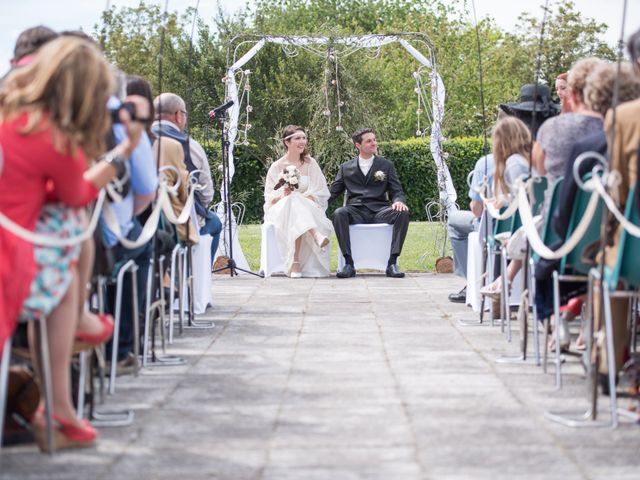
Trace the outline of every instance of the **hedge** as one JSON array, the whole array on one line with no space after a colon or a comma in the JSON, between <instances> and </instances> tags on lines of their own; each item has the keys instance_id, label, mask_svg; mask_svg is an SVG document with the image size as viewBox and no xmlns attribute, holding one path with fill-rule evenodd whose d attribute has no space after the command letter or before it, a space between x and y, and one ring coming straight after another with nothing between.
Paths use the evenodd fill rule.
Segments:
<instances>
[{"instance_id":1,"label":"hedge","mask_svg":"<svg viewBox=\"0 0 640 480\"><path fill-rule=\"evenodd\" d=\"M436 166L432 158L428 139L410 139L406 140L381 142L378 150L386 158L393 161L405 192L413 221L427 220L425 206L429 201L438 199ZM261 153L257 145L239 145L234 149L235 173L231 190L232 200L243 202L246 208L245 223L260 223L263 215L263 183L267 168L261 159L268 155ZM483 138L471 137L460 137L447 140L443 143L443 149L458 197L458 202L462 208L467 208L468 200L468 187L466 181L467 176L482 153L483 147ZM218 193L221 179L219 147L204 145L210 160L212 175ZM335 172L325 171L328 181L335 177ZM330 205L330 212L340 205Z\"/></svg>"}]
</instances>

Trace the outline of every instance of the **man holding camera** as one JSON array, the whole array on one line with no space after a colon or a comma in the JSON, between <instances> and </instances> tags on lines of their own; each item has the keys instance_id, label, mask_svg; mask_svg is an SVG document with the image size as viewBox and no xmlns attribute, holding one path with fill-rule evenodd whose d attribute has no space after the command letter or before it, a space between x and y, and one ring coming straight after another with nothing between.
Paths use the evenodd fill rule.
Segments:
<instances>
[{"instance_id":1,"label":"man holding camera","mask_svg":"<svg viewBox=\"0 0 640 480\"><path fill-rule=\"evenodd\" d=\"M214 263L222 228L221 221L217 215L206 208L213 199L214 191L210 168L205 151L197 141L185 133L187 122L186 104L182 98L173 93L165 92L154 99L154 107L156 114L156 120L151 126L152 131L157 137L164 136L174 139L182 145L184 154L184 162L189 172L197 170L201 172L197 177L198 181L202 189L196 192L195 199L195 207L200 228L200 234L208 234L212 236L211 253L211 259Z\"/></svg>"}]
</instances>

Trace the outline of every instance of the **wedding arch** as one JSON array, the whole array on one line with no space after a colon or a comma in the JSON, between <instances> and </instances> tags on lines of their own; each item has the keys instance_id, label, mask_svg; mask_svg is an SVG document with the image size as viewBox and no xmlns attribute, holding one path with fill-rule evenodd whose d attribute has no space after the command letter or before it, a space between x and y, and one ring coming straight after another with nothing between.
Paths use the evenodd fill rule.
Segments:
<instances>
[{"instance_id":1,"label":"wedding arch","mask_svg":"<svg viewBox=\"0 0 640 480\"><path fill-rule=\"evenodd\" d=\"M227 52L227 70L223 81L225 85L225 102L233 101L227 122L228 142L228 165L220 188L224 199L226 195L226 185L231 185L235 171L234 160L234 148L240 132L239 123L242 109L245 108L245 123L243 143L248 144L247 132L250 127L248 119L252 108L249 102L251 89L249 78L251 71L243 68L269 43L282 46L284 56L293 57L301 50L326 58L333 59L337 66L338 60L361 50L378 52L384 46L396 43L401 45L420 65L413 73L416 84L415 92L418 98L418 128L416 134L425 137L426 129L420 129L420 114L423 110L430 123L430 150L436 166L439 198L427 205L428 217L432 218L430 210L433 205L437 205L435 219L443 220L447 214L458 209L456 202L457 196L442 148L442 123L444 115L445 88L441 78L437 71L433 45L427 35L416 32L404 32L393 34L373 34L357 36L294 36L272 35L239 35L230 41ZM236 235L232 239L234 251L238 254L236 261L240 267L248 267ZM219 251L228 248L226 234L222 234ZM252 45L243 55L238 58L240 47ZM428 82L422 82L422 70L428 71ZM413 44L419 44L427 53L420 52ZM343 130L339 121L336 130ZM442 241L446 243L446 235L442 235ZM338 105L338 116L340 116L340 105ZM436 236L436 244L440 242Z\"/></svg>"},{"instance_id":2,"label":"wedding arch","mask_svg":"<svg viewBox=\"0 0 640 480\"><path fill-rule=\"evenodd\" d=\"M405 33L338 37L322 36L283 36L261 35L240 35L230 42L227 58L227 72L225 78L226 101L232 100L234 104L230 109L228 126L229 138L228 156L229 160L229 185L235 172L233 157L234 147L239 131L238 127L243 101L248 95L249 90L239 95L238 83L236 79L238 72L244 72L243 67L268 43L281 45L285 54L289 56L295 56L298 48L320 56L334 55L336 57L344 57L363 49L379 49L388 44L399 43L423 67L429 70L430 102L424 100L424 108L430 110L431 123L430 136L430 149L437 169L438 177L439 201L445 211L457 210L456 202L457 196L442 150L442 122L444 114L445 89L441 78L437 72L435 60L431 43L426 35L415 32ZM254 44L245 54L237 58L239 47L250 43ZM423 54L411 44L410 40L421 44L428 50L427 55ZM413 73L419 86L420 70ZM420 96L419 87L415 91Z\"/></svg>"}]
</instances>

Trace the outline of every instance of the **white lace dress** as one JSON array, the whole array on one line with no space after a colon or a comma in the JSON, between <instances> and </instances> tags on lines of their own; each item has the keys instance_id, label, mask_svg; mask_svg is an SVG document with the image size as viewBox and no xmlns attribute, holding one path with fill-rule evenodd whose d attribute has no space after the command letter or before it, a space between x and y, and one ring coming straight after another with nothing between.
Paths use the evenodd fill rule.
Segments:
<instances>
[{"instance_id":1,"label":"white lace dress","mask_svg":"<svg viewBox=\"0 0 640 480\"><path fill-rule=\"evenodd\" d=\"M330 195L325 178L316 161L311 158L305 163L300 180L299 188L295 191L274 203L273 199L282 195L282 189L274 190L274 186L287 163L284 157L270 165L265 182L265 212L264 221L275 224L277 241L280 251L284 257L286 273L291 270L296 239L302 236L299 255L300 266L303 277L319 277L328 276L330 272L330 262L329 249L321 250L308 230L315 229L321 234L330 238L333 229L333 225L326 215L327 202Z\"/></svg>"}]
</instances>

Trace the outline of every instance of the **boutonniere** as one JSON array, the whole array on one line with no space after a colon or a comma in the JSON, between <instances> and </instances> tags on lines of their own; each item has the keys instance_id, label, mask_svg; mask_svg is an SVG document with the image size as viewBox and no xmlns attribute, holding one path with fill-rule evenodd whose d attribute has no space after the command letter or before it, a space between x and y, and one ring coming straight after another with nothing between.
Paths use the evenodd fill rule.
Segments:
<instances>
[{"instance_id":1,"label":"boutonniere","mask_svg":"<svg viewBox=\"0 0 640 480\"><path fill-rule=\"evenodd\" d=\"M385 180L386 178L386 174L381 170L379 170L374 173L374 180L377 182L381 182Z\"/></svg>"}]
</instances>

